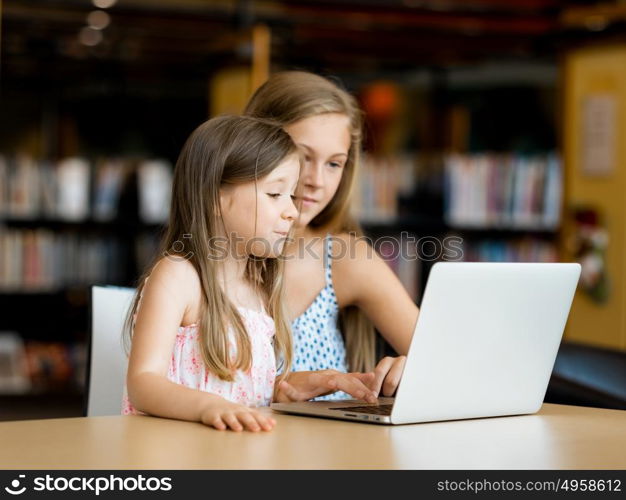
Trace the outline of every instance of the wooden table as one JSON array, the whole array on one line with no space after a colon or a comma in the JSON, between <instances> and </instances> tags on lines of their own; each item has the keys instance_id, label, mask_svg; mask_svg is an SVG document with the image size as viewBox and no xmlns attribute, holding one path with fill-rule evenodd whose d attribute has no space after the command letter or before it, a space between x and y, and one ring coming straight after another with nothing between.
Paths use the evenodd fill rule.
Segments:
<instances>
[{"instance_id":1,"label":"wooden table","mask_svg":"<svg viewBox=\"0 0 626 500\"><path fill-rule=\"evenodd\" d=\"M220 432L201 424L140 416L122 416L21 421L0 423L0 468L19 469L350 469L371 468L418 469L626 469L626 411L544 404L540 412L534 415L395 426L385 426L276 414L277 427L270 433L248 433Z\"/></svg>"}]
</instances>

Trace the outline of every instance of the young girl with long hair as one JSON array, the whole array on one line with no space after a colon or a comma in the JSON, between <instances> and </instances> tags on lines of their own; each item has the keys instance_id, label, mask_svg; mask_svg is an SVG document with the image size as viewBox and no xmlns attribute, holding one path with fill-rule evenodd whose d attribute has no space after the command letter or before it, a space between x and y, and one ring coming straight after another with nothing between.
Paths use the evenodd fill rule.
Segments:
<instances>
[{"instance_id":1,"label":"young girl with long hair","mask_svg":"<svg viewBox=\"0 0 626 500\"><path fill-rule=\"evenodd\" d=\"M175 167L169 224L158 256L142 278L127 321L130 353L123 413L143 413L164 417L202 422L221 430L271 430L275 419L255 408L286 398L282 393L331 392L342 390L369 401L376 400L368 387L372 374L302 373L293 380L286 380L292 363L292 344L288 314L285 309L282 256L285 242L299 214L293 199L301 167L299 152L290 137L281 127L267 121L253 118L228 116L211 119L196 129L185 144Z\"/></svg>"}]
</instances>

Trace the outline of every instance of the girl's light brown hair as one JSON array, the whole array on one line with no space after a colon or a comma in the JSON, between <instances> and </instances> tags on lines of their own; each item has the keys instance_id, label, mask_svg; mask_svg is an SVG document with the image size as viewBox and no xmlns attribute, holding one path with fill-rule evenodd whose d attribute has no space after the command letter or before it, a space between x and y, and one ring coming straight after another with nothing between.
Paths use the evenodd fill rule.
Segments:
<instances>
[{"instance_id":1,"label":"girl's light brown hair","mask_svg":"<svg viewBox=\"0 0 626 500\"><path fill-rule=\"evenodd\" d=\"M208 370L223 380L233 381L235 369L249 370L252 361L251 344L239 312L220 285L218 276L223 271L213 238L227 232L220 211L219 199L220 187L255 181L267 175L287 157L297 153L296 146L282 127L269 121L250 117L222 116L209 120L201 125L193 132L184 145L175 167L169 223L157 256L138 282L137 293L126 321L125 338L127 350L132 339L134 317L137 312L146 277L161 258L187 259L199 275L201 286L201 309L198 324L201 353ZM292 351L291 332L283 294L283 258L251 258L246 262L246 277L258 290L269 315L273 318L276 326L274 349L277 356L283 360L283 375L287 373L291 364ZM237 358L231 363L228 347L228 328L233 327L236 343ZM180 242L184 242L184 249L180 256L172 255L172 250L180 246Z\"/></svg>"},{"instance_id":2,"label":"girl's light brown hair","mask_svg":"<svg viewBox=\"0 0 626 500\"><path fill-rule=\"evenodd\" d=\"M328 205L310 222L311 226L333 233L347 233L362 237L363 232L360 226L350 213L350 199L353 190L360 158L362 141L362 113L354 97L333 82L321 76L301 71L289 71L275 74L255 91L245 110L246 115L272 120L286 126L306 118L327 113L339 113L349 117L351 143L341 180L335 195ZM356 371L370 371L375 366L375 329L368 319L357 307L347 307L340 311L340 321L346 344L350 369Z\"/></svg>"}]
</instances>

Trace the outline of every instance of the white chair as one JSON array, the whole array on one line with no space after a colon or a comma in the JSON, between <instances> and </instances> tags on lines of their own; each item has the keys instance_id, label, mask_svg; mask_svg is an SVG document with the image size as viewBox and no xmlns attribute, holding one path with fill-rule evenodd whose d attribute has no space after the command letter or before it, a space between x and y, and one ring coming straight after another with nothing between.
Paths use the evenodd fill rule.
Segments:
<instances>
[{"instance_id":1,"label":"white chair","mask_svg":"<svg viewBox=\"0 0 626 500\"><path fill-rule=\"evenodd\" d=\"M89 365L87 371L87 416L96 416L117 415L121 414L121 407L127 368L127 358L123 346L122 336L123 326L135 292L133 288L93 286L91 306L92 314L91 337L89 352Z\"/></svg>"}]
</instances>

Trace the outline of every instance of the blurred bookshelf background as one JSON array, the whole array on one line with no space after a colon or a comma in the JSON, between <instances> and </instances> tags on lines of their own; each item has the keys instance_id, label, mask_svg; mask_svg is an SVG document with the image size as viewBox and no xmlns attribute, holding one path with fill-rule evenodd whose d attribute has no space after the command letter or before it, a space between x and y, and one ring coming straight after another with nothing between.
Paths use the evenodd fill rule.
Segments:
<instances>
[{"instance_id":1,"label":"blurred bookshelf background","mask_svg":"<svg viewBox=\"0 0 626 500\"><path fill-rule=\"evenodd\" d=\"M335 78L357 97L366 115L365 150L352 211L372 238L413 235L416 259L400 260L388 238L378 247L418 304L432 263L441 260L546 262L579 260L585 268L545 401L626 409L626 233L626 140L626 2L547 0L336 0L332 1L136 0L0 0L0 419L82 415L89 334L90 286L97 284L132 286L153 255L167 215L172 169L186 136L202 121L215 114L241 111L251 93L273 71L301 68ZM455 237L459 254L436 242Z\"/></svg>"}]
</instances>

